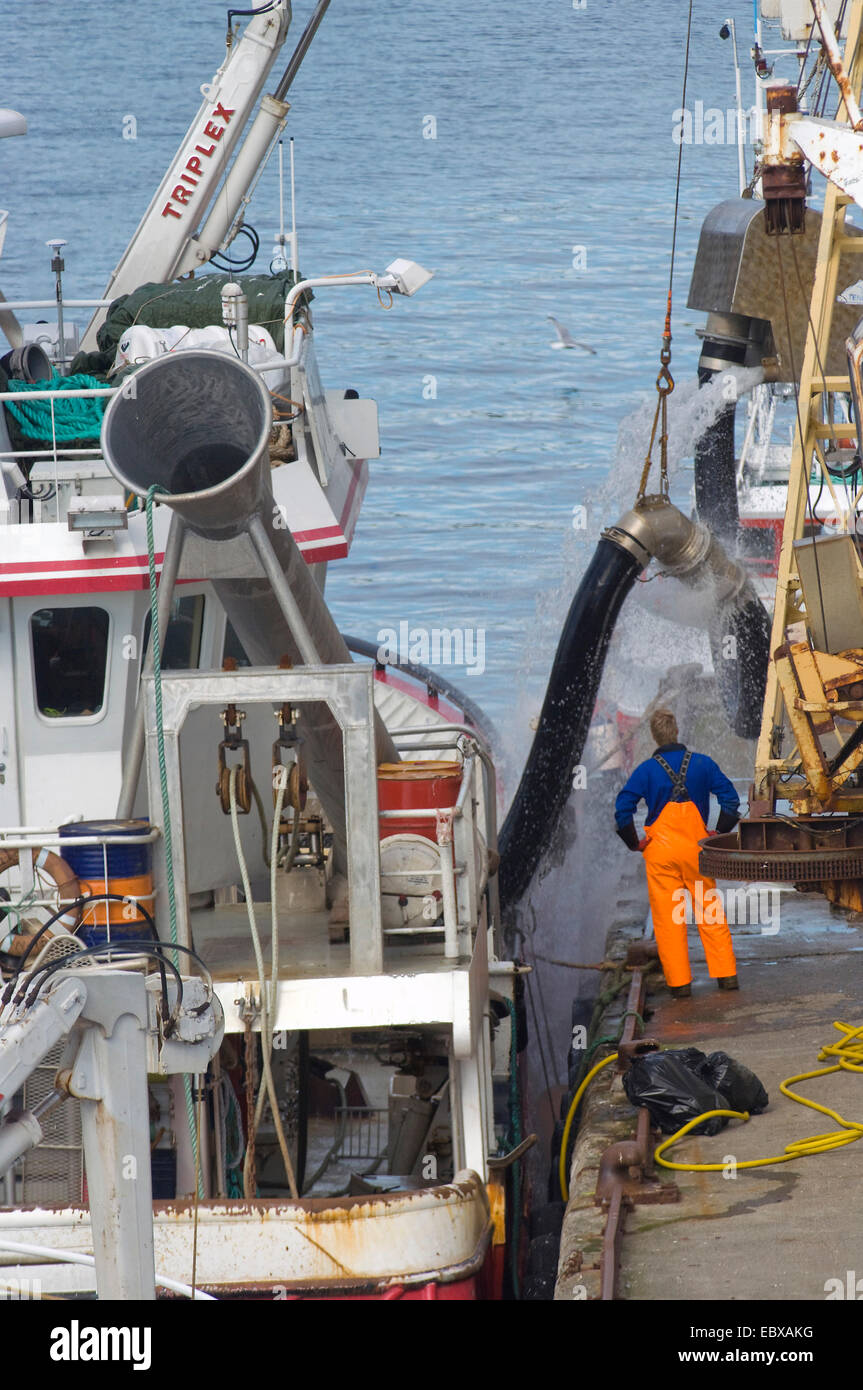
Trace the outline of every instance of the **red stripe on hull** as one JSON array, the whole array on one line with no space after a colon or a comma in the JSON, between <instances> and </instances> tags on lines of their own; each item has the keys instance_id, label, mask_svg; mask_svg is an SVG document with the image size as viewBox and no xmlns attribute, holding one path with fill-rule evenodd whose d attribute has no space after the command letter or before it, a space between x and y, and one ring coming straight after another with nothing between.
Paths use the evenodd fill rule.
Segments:
<instances>
[{"instance_id":1,"label":"red stripe on hull","mask_svg":"<svg viewBox=\"0 0 863 1390\"><path fill-rule=\"evenodd\" d=\"M134 591L149 589L149 579L146 571L119 571L116 575L88 578L78 569L74 576L45 579L4 579L0 573L0 597L52 594ZM311 564L345 558L348 553L347 543L342 541L335 544L304 550L304 559ZM59 570L62 563L71 567L75 562L41 563L36 566L44 573L45 569ZM201 579L178 579L179 584L205 582ZM18 574L27 567L22 565L5 567ZM98 567L105 567L108 562L98 561ZM97 565L91 561L91 569Z\"/></svg>"}]
</instances>

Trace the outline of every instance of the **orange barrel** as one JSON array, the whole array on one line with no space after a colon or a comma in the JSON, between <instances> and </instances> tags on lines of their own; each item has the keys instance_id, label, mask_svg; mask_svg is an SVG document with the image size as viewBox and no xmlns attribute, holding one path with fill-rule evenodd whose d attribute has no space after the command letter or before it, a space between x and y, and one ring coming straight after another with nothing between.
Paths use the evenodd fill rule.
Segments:
<instances>
[{"instance_id":1,"label":"orange barrel","mask_svg":"<svg viewBox=\"0 0 863 1390\"><path fill-rule=\"evenodd\" d=\"M92 879L80 882L80 893L94 896L105 893L118 895L133 901L99 901L82 907L82 925L77 934L84 940L97 928L93 941L87 944L99 944L106 939L106 928L110 923L110 936L112 940L131 939L149 939L152 935L149 924L137 908L138 900L142 901L144 908L153 916L153 880L151 873L126 878Z\"/></svg>"},{"instance_id":2,"label":"orange barrel","mask_svg":"<svg viewBox=\"0 0 863 1390\"><path fill-rule=\"evenodd\" d=\"M404 815L379 818L379 831L381 839L398 834L412 834L421 836L436 842L435 818L431 816L412 817L410 811L419 809L452 808L457 802L462 777L462 763L453 761L407 760L394 764L380 764L377 769L379 810L403 810Z\"/></svg>"}]
</instances>

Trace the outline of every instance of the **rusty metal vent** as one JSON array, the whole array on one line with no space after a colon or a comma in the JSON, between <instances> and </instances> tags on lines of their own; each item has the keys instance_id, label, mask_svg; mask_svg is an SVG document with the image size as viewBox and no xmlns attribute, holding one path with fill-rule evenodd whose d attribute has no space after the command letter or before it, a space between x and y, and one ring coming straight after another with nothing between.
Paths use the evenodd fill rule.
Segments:
<instances>
[{"instance_id":1,"label":"rusty metal vent","mask_svg":"<svg viewBox=\"0 0 863 1390\"><path fill-rule=\"evenodd\" d=\"M82 1201L84 1165L80 1110L80 1102L68 1097L61 1105L45 1114L41 1121L44 1135L42 1142L25 1156L22 1165L22 1201L26 1204L42 1204L47 1203L76 1204ZM59 1043L45 1058L43 1063L36 1068L25 1084L23 1095L24 1108L30 1108L53 1092L57 1070L64 1051L64 1043Z\"/></svg>"},{"instance_id":2,"label":"rusty metal vent","mask_svg":"<svg viewBox=\"0 0 863 1390\"><path fill-rule=\"evenodd\" d=\"M839 853L829 856L814 854L787 852L759 856L742 852L730 852L705 847L699 855L699 868L704 875L715 879L778 882L820 882L834 880L863 879L863 853Z\"/></svg>"}]
</instances>

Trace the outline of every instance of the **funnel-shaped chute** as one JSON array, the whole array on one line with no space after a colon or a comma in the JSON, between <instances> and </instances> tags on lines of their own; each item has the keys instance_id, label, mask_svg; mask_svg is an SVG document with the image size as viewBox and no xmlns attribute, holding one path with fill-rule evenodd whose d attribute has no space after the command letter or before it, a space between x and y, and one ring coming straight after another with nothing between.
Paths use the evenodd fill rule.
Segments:
<instances>
[{"instance_id":1,"label":"funnel-shaped chute","mask_svg":"<svg viewBox=\"0 0 863 1390\"><path fill-rule=\"evenodd\" d=\"M261 378L244 363L214 352L192 350L159 358L139 370L106 411L102 439L105 457L112 472L128 489L143 496L154 483L168 495L159 499L178 513L190 529L201 535L222 539L242 531L270 493L268 443L272 422L272 400Z\"/></svg>"},{"instance_id":2,"label":"funnel-shaped chute","mask_svg":"<svg viewBox=\"0 0 863 1390\"><path fill-rule=\"evenodd\" d=\"M212 583L252 664L275 666L286 656L292 664L345 664L352 659L309 568L272 498L268 444L272 423L272 400L260 377L244 363L214 352L192 350L162 357L142 368L110 403L103 420L102 449L109 468L124 487L143 497L154 483L164 490L158 497L198 539L204 550L204 576L226 572L220 555L208 570L207 550L244 533L254 546L256 577L214 578ZM343 734L325 705L308 705L303 709L302 732L307 772L333 828L335 867L341 869L345 861ZM398 755L381 721L376 717L377 761L398 761ZM237 573L252 573L247 545Z\"/></svg>"}]
</instances>

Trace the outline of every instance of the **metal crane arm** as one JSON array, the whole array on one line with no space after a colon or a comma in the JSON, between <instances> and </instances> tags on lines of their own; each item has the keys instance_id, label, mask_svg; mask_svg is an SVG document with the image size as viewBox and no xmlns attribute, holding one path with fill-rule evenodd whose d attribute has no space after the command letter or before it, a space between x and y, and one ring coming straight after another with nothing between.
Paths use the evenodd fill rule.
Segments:
<instances>
[{"instance_id":1,"label":"metal crane arm","mask_svg":"<svg viewBox=\"0 0 863 1390\"><path fill-rule=\"evenodd\" d=\"M228 55L210 83L202 86L203 101L123 256L109 279L103 297L119 296L149 282L166 282L173 279L209 206L286 37L291 20L291 0L274 0L258 8L239 40L231 44ZM96 333L106 313L100 308L90 322L81 344L86 351L96 349Z\"/></svg>"}]
</instances>

